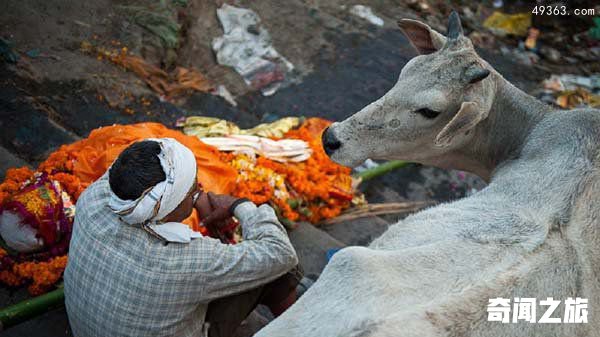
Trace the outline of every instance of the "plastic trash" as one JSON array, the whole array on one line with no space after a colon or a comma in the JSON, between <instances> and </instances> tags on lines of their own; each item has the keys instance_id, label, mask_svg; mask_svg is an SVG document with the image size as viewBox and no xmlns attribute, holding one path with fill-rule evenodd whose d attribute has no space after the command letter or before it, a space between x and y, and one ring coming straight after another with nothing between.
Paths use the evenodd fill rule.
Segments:
<instances>
[{"instance_id":1,"label":"plastic trash","mask_svg":"<svg viewBox=\"0 0 600 337\"><path fill-rule=\"evenodd\" d=\"M524 42L524 47L528 50L536 52L539 50L538 41L537 41L540 34L540 30L535 28L531 27L528 30L528 34Z\"/></svg>"},{"instance_id":2,"label":"plastic trash","mask_svg":"<svg viewBox=\"0 0 600 337\"><path fill-rule=\"evenodd\" d=\"M569 74L564 74L562 75L553 75L548 79L543 82L544 87L553 91L557 91L574 90L579 87L583 87L593 92L598 92L600 89L600 75L593 75L589 77Z\"/></svg>"},{"instance_id":3,"label":"plastic trash","mask_svg":"<svg viewBox=\"0 0 600 337\"><path fill-rule=\"evenodd\" d=\"M13 43L7 40L0 38L0 60L3 60L10 63L15 63L19 60L19 55L13 51L14 45Z\"/></svg>"},{"instance_id":4,"label":"plastic trash","mask_svg":"<svg viewBox=\"0 0 600 337\"><path fill-rule=\"evenodd\" d=\"M216 54L218 63L224 65L233 67L244 79L245 83L254 89L261 90L262 94L267 96L274 94L285 80L286 74L293 70L294 66L286 58L279 54L272 45L270 36L267 30L261 26L261 22L259 16L251 10L232 6L225 4L216 11L224 31L224 35L213 39L212 47Z\"/></svg>"},{"instance_id":5,"label":"plastic trash","mask_svg":"<svg viewBox=\"0 0 600 337\"><path fill-rule=\"evenodd\" d=\"M224 85L218 85L214 93L216 95L221 97L230 104L235 107L237 106L237 102L236 102L234 97Z\"/></svg>"},{"instance_id":6,"label":"plastic trash","mask_svg":"<svg viewBox=\"0 0 600 337\"><path fill-rule=\"evenodd\" d=\"M590 34L588 35L594 39L599 40L600 40L600 17L594 17L593 20L595 26L591 28L590 29L588 33Z\"/></svg>"},{"instance_id":7,"label":"plastic trash","mask_svg":"<svg viewBox=\"0 0 600 337\"><path fill-rule=\"evenodd\" d=\"M375 15L370 7L361 5L355 5L350 9L350 13L364 19L368 21L372 24L379 26L383 26L384 24L384 20L379 17Z\"/></svg>"},{"instance_id":8,"label":"plastic trash","mask_svg":"<svg viewBox=\"0 0 600 337\"><path fill-rule=\"evenodd\" d=\"M569 109L581 107L585 107L589 106L593 108L597 108L600 107L600 96L592 94L587 90L583 88L578 88L574 90L567 90L560 93L556 100L556 104L563 108Z\"/></svg>"},{"instance_id":9,"label":"plastic trash","mask_svg":"<svg viewBox=\"0 0 600 337\"><path fill-rule=\"evenodd\" d=\"M25 53L28 57L32 58L36 58L36 57L40 56L40 50L38 49L31 49Z\"/></svg>"},{"instance_id":10,"label":"plastic trash","mask_svg":"<svg viewBox=\"0 0 600 337\"><path fill-rule=\"evenodd\" d=\"M543 81L543 86L546 91L553 93L556 97L553 103L563 108L568 109L589 106L595 108L600 107L600 75L588 76L590 77L567 74L561 75L552 75L550 78Z\"/></svg>"},{"instance_id":11,"label":"plastic trash","mask_svg":"<svg viewBox=\"0 0 600 337\"><path fill-rule=\"evenodd\" d=\"M379 164L369 158L368 158L360 165L354 168L354 171L357 172L362 172L366 170L374 168L379 166Z\"/></svg>"},{"instance_id":12,"label":"plastic trash","mask_svg":"<svg viewBox=\"0 0 600 337\"><path fill-rule=\"evenodd\" d=\"M333 248L328 250L327 250L326 254L326 258L328 262L330 261L334 254L341 250L341 248Z\"/></svg>"},{"instance_id":13,"label":"plastic trash","mask_svg":"<svg viewBox=\"0 0 600 337\"><path fill-rule=\"evenodd\" d=\"M524 36L528 34L528 29L531 25L531 13L506 14L496 11L486 19L483 24L486 28L490 29L494 34L502 36L507 35Z\"/></svg>"}]
</instances>

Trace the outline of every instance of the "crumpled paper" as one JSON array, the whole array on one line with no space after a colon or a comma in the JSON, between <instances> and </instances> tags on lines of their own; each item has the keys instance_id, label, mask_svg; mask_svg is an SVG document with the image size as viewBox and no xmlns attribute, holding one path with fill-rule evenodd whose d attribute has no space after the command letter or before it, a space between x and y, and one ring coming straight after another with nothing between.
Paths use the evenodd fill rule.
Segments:
<instances>
[{"instance_id":1,"label":"crumpled paper","mask_svg":"<svg viewBox=\"0 0 600 337\"><path fill-rule=\"evenodd\" d=\"M267 30L261 26L261 22L259 16L251 10L232 6L225 4L216 11L225 34L212 40L212 47L215 52L219 64L233 67L244 79L247 85L261 91L264 96L272 95L279 88L286 78L286 74L293 70L294 66L286 58L279 54L272 45L270 36Z\"/></svg>"},{"instance_id":2,"label":"crumpled paper","mask_svg":"<svg viewBox=\"0 0 600 337\"><path fill-rule=\"evenodd\" d=\"M380 27L384 25L384 21L381 18L374 14L371 8L367 6L361 5L355 5L350 9L350 13L366 20L372 24L373 24Z\"/></svg>"}]
</instances>

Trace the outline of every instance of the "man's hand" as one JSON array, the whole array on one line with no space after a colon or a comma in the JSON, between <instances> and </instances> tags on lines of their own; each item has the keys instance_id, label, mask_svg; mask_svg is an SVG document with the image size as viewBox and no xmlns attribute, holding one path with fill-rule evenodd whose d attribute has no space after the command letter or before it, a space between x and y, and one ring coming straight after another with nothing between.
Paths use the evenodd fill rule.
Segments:
<instances>
[{"instance_id":1,"label":"man's hand","mask_svg":"<svg viewBox=\"0 0 600 337\"><path fill-rule=\"evenodd\" d=\"M206 226L210 226L223 224L229 218L233 216L232 211L233 213L232 207L239 199L229 195L225 195L215 194L211 192L206 193L202 193L196 202L194 206L199 213L203 223Z\"/></svg>"}]
</instances>

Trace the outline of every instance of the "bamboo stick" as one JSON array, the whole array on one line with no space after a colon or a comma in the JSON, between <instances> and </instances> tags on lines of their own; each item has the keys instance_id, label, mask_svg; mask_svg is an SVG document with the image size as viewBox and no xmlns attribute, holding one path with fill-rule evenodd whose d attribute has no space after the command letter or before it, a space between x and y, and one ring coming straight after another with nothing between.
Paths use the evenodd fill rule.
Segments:
<instances>
[{"instance_id":1,"label":"bamboo stick","mask_svg":"<svg viewBox=\"0 0 600 337\"><path fill-rule=\"evenodd\" d=\"M55 290L39 296L26 300L0 310L0 331L2 331L17 324L42 314L54 308L60 307L64 305L64 290L62 286Z\"/></svg>"},{"instance_id":2,"label":"bamboo stick","mask_svg":"<svg viewBox=\"0 0 600 337\"><path fill-rule=\"evenodd\" d=\"M417 202L386 203L380 204L369 204L363 207L355 208L349 210L341 214L334 218L328 219L322 222L321 225L331 225L364 217L387 214L397 214L413 212L417 211L423 208L434 204L433 202L427 201L421 201Z\"/></svg>"}]
</instances>

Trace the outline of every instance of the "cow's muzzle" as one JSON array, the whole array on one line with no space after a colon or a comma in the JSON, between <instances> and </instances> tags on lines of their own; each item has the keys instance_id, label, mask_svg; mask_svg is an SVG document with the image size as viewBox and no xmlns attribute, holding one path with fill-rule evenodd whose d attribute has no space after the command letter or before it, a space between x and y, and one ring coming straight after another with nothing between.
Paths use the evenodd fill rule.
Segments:
<instances>
[{"instance_id":1,"label":"cow's muzzle","mask_svg":"<svg viewBox=\"0 0 600 337\"><path fill-rule=\"evenodd\" d=\"M342 144L337 138L334 133L329 129L331 128L326 128L328 129L325 129L322 135L322 139L323 147L328 156L330 156L338 149L342 146Z\"/></svg>"}]
</instances>

